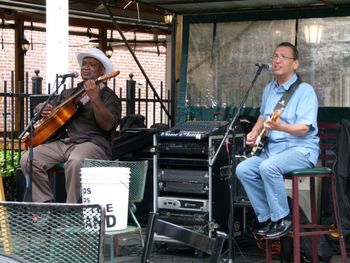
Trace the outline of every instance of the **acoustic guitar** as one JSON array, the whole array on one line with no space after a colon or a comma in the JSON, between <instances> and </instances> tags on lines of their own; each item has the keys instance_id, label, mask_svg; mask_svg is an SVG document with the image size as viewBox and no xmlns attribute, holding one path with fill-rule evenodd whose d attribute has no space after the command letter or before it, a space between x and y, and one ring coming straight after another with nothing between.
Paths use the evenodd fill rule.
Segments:
<instances>
[{"instance_id":1,"label":"acoustic guitar","mask_svg":"<svg viewBox=\"0 0 350 263\"><path fill-rule=\"evenodd\" d=\"M256 140L255 145L249 155L250 157L255 155L259 155L263 150L264 149L267 138L266 135L266 131L265 127L264 127L257 137ZM275 111L270 115L271 120L276 121L280 116L282 114L283 108Z\"/></svg>"},{"instance_id":2,"label":"acoustic guitar","mask_svg":"<svg viewBox=\"0 0 350 263\"><path fill-rule=\"evenodd\" d=\"M32 139L32 146L36 146L42 144L48 139L60 128L78 111L77 104L78 100L77 98L85 92L85 89L83 88L53 109L49 116L43 118L38 121L34 124L34 131ZM120 71L114 71L98 78L96 81L97 84L101 82L105 81L116 76L120 74ZM30 134L26 133L23 138L23 141L26 146L29 146L30 142Z\"/></svg>"}]
</instances>

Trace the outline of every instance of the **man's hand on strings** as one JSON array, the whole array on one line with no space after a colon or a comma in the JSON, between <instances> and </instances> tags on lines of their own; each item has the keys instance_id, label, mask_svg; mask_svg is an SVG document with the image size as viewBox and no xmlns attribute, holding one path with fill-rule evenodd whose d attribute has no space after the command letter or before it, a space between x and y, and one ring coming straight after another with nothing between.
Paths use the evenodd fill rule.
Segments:
<instances>
[{"instance_id":1,"label":"man's hand on strings","mask_svg":"<svg viewBox=\"0 0 350 263\"><path fill-rule=\"evenodd\" d=\"M47 104L44 110L42 111L41 116L43 117L47 117L51 114L53 107L51 104ZM44 105L44 103L40 103L35 109L36 112L39 112Z\"/></svg>"},{"instance_id":2,"label":"man's hand on strings","mask_svg":"<svg viewBox=\"0 0 350 263\"><path fill-rule=\"evenodd\" d=\"M257 137L258 135L258 133L253 130L247 134L246 141L246 145L247 145L251 147L255 146Z\"/></svg>"}]
</instances>

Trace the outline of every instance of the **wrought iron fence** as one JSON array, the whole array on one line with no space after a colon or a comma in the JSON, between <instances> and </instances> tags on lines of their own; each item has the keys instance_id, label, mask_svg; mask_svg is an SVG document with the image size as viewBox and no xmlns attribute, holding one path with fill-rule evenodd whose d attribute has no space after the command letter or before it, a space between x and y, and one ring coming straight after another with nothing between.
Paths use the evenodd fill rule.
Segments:
<instances>
[{"instance_id":1,"label":"wrought iron fence","mask_svg":"<svg viewBox=\"0 0 350 263\"><path fill-rule=\"evenodd\" d=\"M30 92L30 84L28 72L25 75L25 83L18 82L16 88L14 78L14 74L12 71L10 82L5 80L0 88L3 92L0 92L0 108L3 121L0 121L0 174L4 179L5 188L12 190L6 192L7 200L16 200L18 195L16 191L18 184L14 175L18 166L21 155L25 148L19 137L29 124L33 115L33 109L38 103L46 100L52 92L50 84L47 89L47 94L41 94L42 89L41 84L42 79L37 73L31 79L32 88ZM136 82L130 73L130 79L126 81L126 88L117 88L115 79L109 80L108 85L117 94L121 101L122 107L121 118L135 114L144 116L145 120L145 126L148 128L155 124L160 123L169 125L171 117L168 113L171 106L170 91L165 88L162 82L160 84L156 95L147 83L142 89L136 87ZM74 87L74 80L72 77L70 86ZM66 86L62 88L70 88Z\"/></svg>"}]
</instances>

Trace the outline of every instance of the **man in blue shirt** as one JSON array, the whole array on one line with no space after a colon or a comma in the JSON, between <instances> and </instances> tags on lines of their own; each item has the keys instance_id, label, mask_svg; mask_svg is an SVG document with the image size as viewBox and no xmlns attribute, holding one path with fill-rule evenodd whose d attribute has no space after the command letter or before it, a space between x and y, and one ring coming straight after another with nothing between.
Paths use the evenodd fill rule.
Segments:
<instances>
[{"instance_id":1,"label":"man in blue shirt","mask_svg":"<svg viewBox=\"0 0 350 263\"><path fill-rule=\"evenodd\" d=\"M252 147L257 145L259 136L263 131L266 136L266 141L262 152L247 159L239 164L236 169L236 174L246 192L261 226L256 233L270 239L279 237L284 235L291 229L292 223L287 198L283 175L295 169L315 167L319 152L319 139L317 135L317 119L318 103L316 94L312 86L306 83L301 83L292 96L279 117L272 118L275 107L283 95L298 78L296 71L299 65L299 56L296 47L290 43L284 41L276 47L272 59L272 69L275 79L266 86L263 93L259 117L255 125L247 135L246 144Z\"/></svg>"}]
</instances>

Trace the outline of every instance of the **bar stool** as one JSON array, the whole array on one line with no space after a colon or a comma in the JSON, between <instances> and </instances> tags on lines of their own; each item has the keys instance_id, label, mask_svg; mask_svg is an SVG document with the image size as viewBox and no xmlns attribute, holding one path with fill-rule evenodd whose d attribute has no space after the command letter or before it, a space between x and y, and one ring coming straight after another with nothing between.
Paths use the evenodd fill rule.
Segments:
<instances>
[{"instance_id":1,"label":"bar stool","mask_svg":"<svg viewBox=\"0 0 350 263\"><path fill-rule=\"evenodd\" d=\"M342 262L343 263L348 263L344 238L341 232L337 202L336 191L336 178L333 170L327 167L319 167L321 168L297 169L285 175L285 179L292 180L292 197L293 201L292 205L293 217L293 227L292 231L293 243L293 255L295 263L300 263L300 251L301 247L300 238L304 236L310 236L312 239L312 246L313 262L318 262L318 237L324 235L339 234L339 244ZM315 182L316 178L331 178L331 193L333 212L335 223L334 227L318 224L316 183ZM336 131L338 127L338 123L318 123L319 128L320 146L321 154L320 152L319 159L323 166L327 165L328 162L334 159L334 151L333 153L335 143L331 143L336 141ZM310 194L311 216L311 224L300 224L299 203L299 182L301 178L308 178L310 179ZM266 239L266 262L272 262L272 254L271 250L272 244L272 240Z\"/></svg>"}]
</instances>

